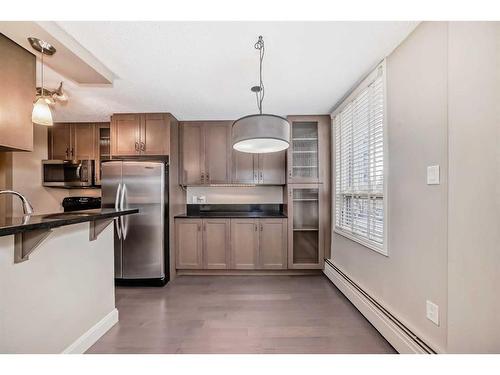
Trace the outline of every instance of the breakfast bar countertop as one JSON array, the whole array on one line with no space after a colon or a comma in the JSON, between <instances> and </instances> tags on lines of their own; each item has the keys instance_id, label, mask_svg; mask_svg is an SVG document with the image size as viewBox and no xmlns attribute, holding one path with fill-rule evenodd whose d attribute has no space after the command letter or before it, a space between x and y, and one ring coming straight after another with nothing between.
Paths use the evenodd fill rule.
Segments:
<instances>
[{"instance_id":1,"label":"breakfast bar countertop","mask_svg":"<svg viewBox=\"0 0 500 375\"><path fill-rule=\"evenodd\" d=\"M16 217L0 217L0 236L5 236L40 229L49 229L74 224L114 218L116 217L138 213L139 209L132 209L116 210L112 208L97 209L73 212L63 212L48 214L32 215L28 215Z\"/></svg>"}]
</instances>

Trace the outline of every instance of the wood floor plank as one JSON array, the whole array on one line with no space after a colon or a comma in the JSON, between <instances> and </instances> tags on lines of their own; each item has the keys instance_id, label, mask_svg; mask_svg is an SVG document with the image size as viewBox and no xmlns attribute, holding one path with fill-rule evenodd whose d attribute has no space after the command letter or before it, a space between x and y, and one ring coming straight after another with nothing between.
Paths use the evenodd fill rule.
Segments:
<instances>
[{"instance_id":1,"label":"wood floor plank","mask_svg":"<svg viewBox=\"0 0 500 375\"><path fill-rule=\"evenodd\" d=\"M118 287L116 291L117 306L121 320L95 344L86 353L264 353L396 353L390 345L327 278L321 275L307 276L181 276L163 288L144 288Z\"/></svg>"}]
</instances>

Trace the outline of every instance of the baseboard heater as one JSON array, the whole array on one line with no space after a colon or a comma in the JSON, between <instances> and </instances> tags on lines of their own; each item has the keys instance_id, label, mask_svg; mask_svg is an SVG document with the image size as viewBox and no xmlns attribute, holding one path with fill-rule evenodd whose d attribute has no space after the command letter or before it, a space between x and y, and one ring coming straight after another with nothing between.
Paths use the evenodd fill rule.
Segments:
<instances>
[{"instance_id":1,"label":"baseboard heater","mask_svg":"<svg viewBox=\"0 0 500 375\"><path fill-rule=\"evenodd\" d=\"M426 344L415 334L392 314L360 287L350 278L330 261L326 258L324 273L335 285L355 306L385 338L399 353L410 353L435 354L436 352Z\"/></svg>"}]
</instances>

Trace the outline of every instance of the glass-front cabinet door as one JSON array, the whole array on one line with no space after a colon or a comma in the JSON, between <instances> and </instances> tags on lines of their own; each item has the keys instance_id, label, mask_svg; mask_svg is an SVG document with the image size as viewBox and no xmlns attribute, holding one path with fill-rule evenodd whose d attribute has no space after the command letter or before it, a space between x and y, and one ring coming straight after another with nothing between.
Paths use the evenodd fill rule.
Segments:
<instances>
[{"instance_id":1,"label":"glass-front cabinet door","mask_svg":"<svg viewBox=\"0 0 500 375\"><path fill-rule=\"evenodd\" d=\"M295 184L293 185L288 185L288 199L289 247L289 252L288 256L289 264L289 268L307 269L316 268L322 268L324 257L323 224L322 215L324 209L320 203L321 190L322 186L318 184L313 185L301 184Z\"/></svg>"},{"instance_id":2,"label":"glass-front cabinet door","mask_svg":"<svg viewBox=\"0 0 500 375\"><path fill-rule=\"evenodd\" d=\"M291 144L289 150L289 164L288 177L289 183L315 183L319 182L318 134L318 122L314 121L291 121Z\"/></svg>"}]
</instances>

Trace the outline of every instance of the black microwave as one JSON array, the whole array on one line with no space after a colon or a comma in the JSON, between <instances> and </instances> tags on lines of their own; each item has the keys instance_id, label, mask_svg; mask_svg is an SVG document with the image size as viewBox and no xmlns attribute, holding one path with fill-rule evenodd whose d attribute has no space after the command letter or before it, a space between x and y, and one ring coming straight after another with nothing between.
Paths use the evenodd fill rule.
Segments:
<instances>
[{"instance_id":1,"label":"black microwave","mask_svg":"<svg viewBox=\"0 0 500 375\"><path fill-rule=\"evenodd\" d=\"M94 172L95 160L42 160L42 185L49 187L72 188L77 188L92 187L94 184Z\"/></svg>"}]
</instances>

